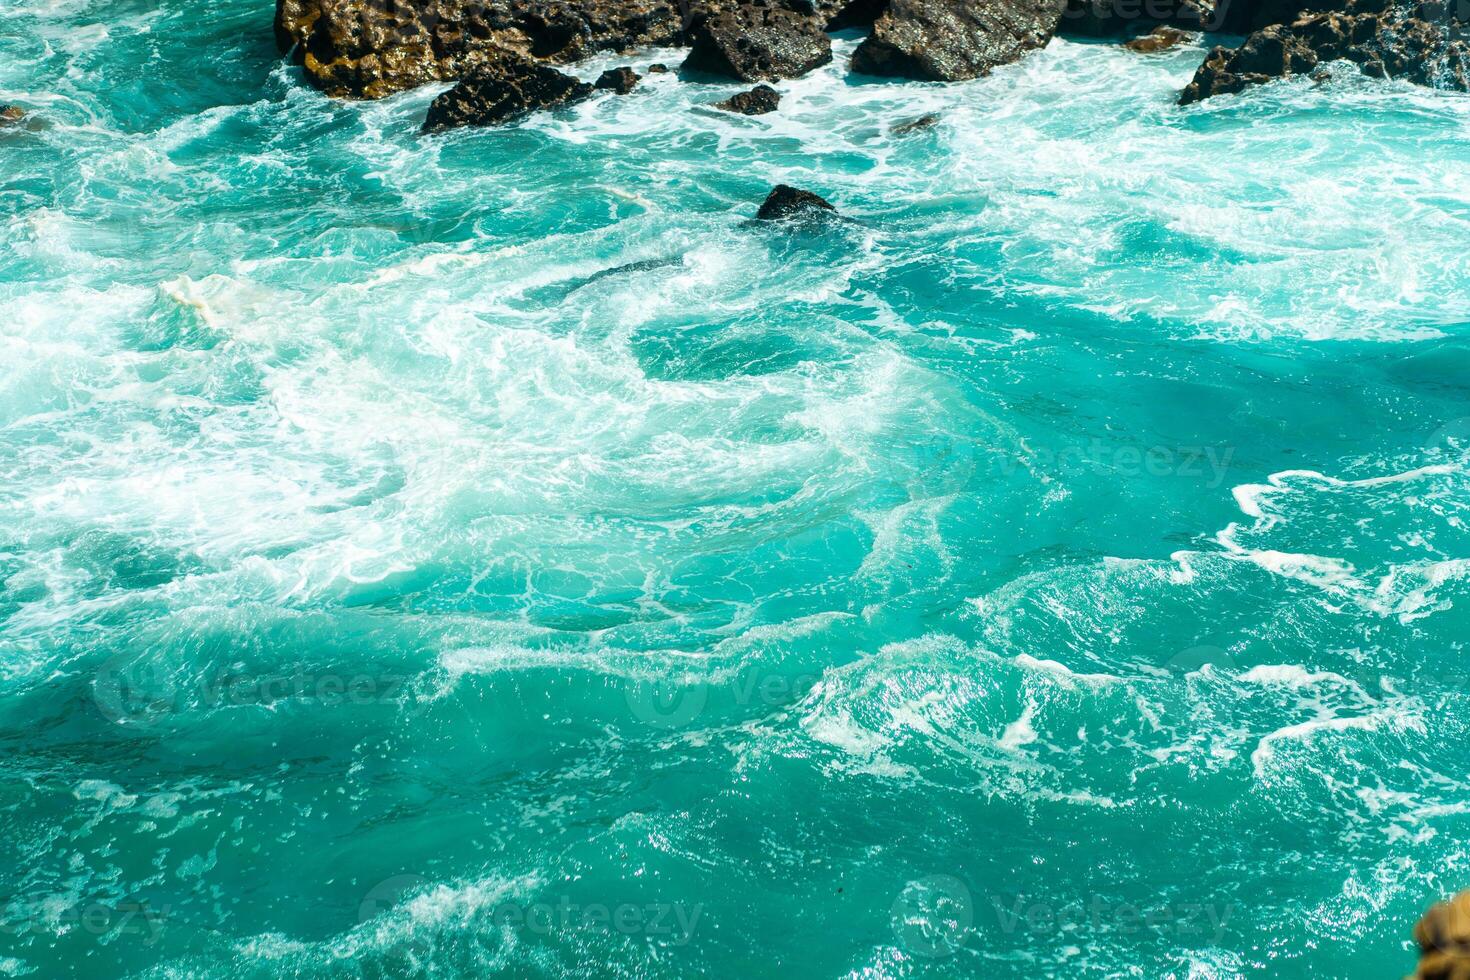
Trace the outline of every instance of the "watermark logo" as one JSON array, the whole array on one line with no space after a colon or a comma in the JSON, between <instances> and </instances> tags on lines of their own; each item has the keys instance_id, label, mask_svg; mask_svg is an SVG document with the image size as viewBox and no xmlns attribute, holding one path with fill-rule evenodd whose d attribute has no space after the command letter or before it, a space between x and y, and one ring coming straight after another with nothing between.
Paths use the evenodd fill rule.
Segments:
<instances>
[{"instance_id":1,"label":"watermark logo","mask_svg":"<svg viewBox=\"0 0 1470 980\"><path fill-rule=\"evenodd\" d=\"M930 958L943 958L953 955L968 939L974 925L975 907L972 893L965 883L953 875L935 874L907 883L891 906L890 917L893 932L901 947L914 955Z\"/></svg>"},{"instance_id":2,"label":"watermark logo","mask_svg":"<svg viewBox=\"0 0 1470 980\"><path fill-rule=\"evenodd\" d=\"M661 679L649 681L630 681L625 688L625 700L634 717L648 726L670 729L683 728L697 719L704 712L709 696L708 685L700 682L682 683Z\"/></svg>"},{"instance_id":3,"label":"watermark logo","mask_svg":"<svg viewBox=\"0 0 1470 980\"><path fill-rule=\"evenodd\" d=\"M1470 417L1462 417L1449 421L1435 430L1425 439L1423 448L1432 453L1461 453L1470 449Z\"/></svg>"},{"instance_id":4,"label":"watermark logo","mask_svg":"<svg viewBox=\"0 0 1470 980\"><path fill-rule=\"evenodd\" d=\"M92 688L93 698L103 716L114 724L135 727L147 727L173 714L177 705L169 690L169 682L161 667L141 655L133 654L119 654L104 662L94 678Z\"/></svg>"},{"instance_id":5,"label":"watermark logo","mask_svg":"<svg viewBox=\"0 0 1470 980\"><path fill-rule=\"evenodd\" d=\"M377 916L386 910L400 903L406 895L422 891L429 884L429 880L419 875L406 873L390 877L379 882L368 891L359 905L358 914L359 923L365 922Z\"/></svg>"}]
</instances>

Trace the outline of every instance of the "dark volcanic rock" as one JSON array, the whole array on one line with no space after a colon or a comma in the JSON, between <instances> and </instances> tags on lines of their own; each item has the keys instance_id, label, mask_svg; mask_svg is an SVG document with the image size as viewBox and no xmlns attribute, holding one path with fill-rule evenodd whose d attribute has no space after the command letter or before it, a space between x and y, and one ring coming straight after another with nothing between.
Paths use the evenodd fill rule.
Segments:
<instances>
[{"instance_id":1,"label":"dark volcanic rock","mask_svg":"<svg viewBox=\"0 0 1470 980\"><path fill-rule=\"evenodd\" d=\"M0 127L14 126L25 120L27 114L24 110L18 107L9 105L0 105Z\"/></svg>"},{"instance_id":2,"label":"dark volcanic rock","mask_svg":"<svg viewBox=\"0 0 1470 980\"><path fill-rule=\"evenodd\" d=\"M667 66L661 63L650 64L647 70L647 74L661 74L668 73L669 70Z\"/></svg>"},{"instance_id":3,"label":"dark volcanic rock","mask_svg":"<svg viewBox=\"0 0 1470 980\"><path fill-rule=\"evenodd\" d=\"M833 31L871 25L887 8L889 0L851 0L845 3L839 0L834 3L818 6L817 13L826 17L826 30Z\"/></svg>"},{"instance_id":4,"label":"dark volcanic rock","mask_svg":"<svg viewBox=\"0 0 1470 980\"><path fill-rule=\"evenodd\" d=\"M1123 46L1133 52L1146 54L1155 53L1173 48L1189 39L1190 35L1184 31L1168 26L1160 26L1150 33L1127 41Z\"/></svg>"},{"instance_id":5,"label":"dark volcanic rock","mask_svg":"<svg viewBox=\"0 0 1470 980\"><path fill-rule=\"evenodd\" d=\"M550 66L520 58L508 58L501 61L479 66L453 88L434 99L429 108L422 132L430 133L467 125L496 125L511 121L536 110L568 105L585 99L593 93L593 87Z\"/></svg>"},{"instance_id":6,"label":"dark volcanic rock","mask_svg":"<svg viewBox=\"0 0 1470 980\"><path fill-rule=\"evenodd\" d=\"M1231 31L1242 34L1248 30L1247 20L1250 0L1068 0L1059 29L1061 34L1100 37L1141 33L1159 25L1171 26L1190 31Z\"/></svg>"},{"instance_id":7,"label":"dark volcanic rock","mask_svg":"<svg viewBox=\"0 0 1470 980\"><path fill-rule=\"evenodd\" d=\"M1384 0L1344 0L1342 11L1306 13L1289 24L1274 24L1255 32L1237 49L1213 48L1178 101L1182 106L1216 95L1238 92L1255 84L1312 71L1320 63L1340 59L1352 60L1369 76L1398 78L1437 88L1470 90L1470 36L1464 24L1453 19L1439 0L1385 6Z\"/></svg>"},{"instance_id":8,"label":"dark volcanic rock","mask_svg":"<svg viewBox=\"0 0 1470 980\"><path fill-rule=\"evenodd\" d=\"M997 67L1014 61L1030 50L1044 46L1057 29L1062 9L1060 0L891 0L889 8L876 22L871 35L853 52L852 69L868 74L943 81L964 80L984 76Z\"/></svg>"},{"instance_id":9,"label":"dark volcanic rock","mask_svg":"<svg viewBox=\"0 0 1470 980\"><path fill-rule=\"evenodd\" d=\"M752 82L797 77L831 61L831 42L818 18L778 7L750 3L697 19L690 27L691 49L683 67Z\"/></svg>"},{"instance_id":10,"label":"dark volcanic rock","mask_svg":"<svg viewBox=\"0 0 1470 980\"><path fill-rule=\"evenodd\" d=\"M278 46L302 64L309 81L333 96L376 98L433 81L460 78L482 62L498 60L506 50L553 63L567 63L600 50L622 50L638 46L679 43L685 24L679 0L494 0L485 4L460 0L277 0L275 29Z\"/></svg>"},{"instance_id":11,"label":"dark volcanic rock","mask_svg":"<svg viewBox=\"0 0 1470 980\"><path fill-rule=\"evenodd\" d=\"M1277 24L1249 36L1240 48L1234 50L1217 46L1209 53L1190 84L1180 96L1180 105L1188 104L1210 96L1238 92L1250 86L1295 73L1309 71L1317 65L1317 55L1288 29Z\"/></svg>"},{"instance_id":12,"label":"dark volcanic rock","mask_svg":"<svg viewBox=\"0 0 1470 980\"><path fill-rule=\"evenodd\" d=\"M780 94L768 85L758 85L749 91L739 93L729 99L713 104L716 108L747 115L758 115L776 111L780 101Z\"/></svg>"},{"instance_id":13,"label":"dark volcanic rock","mask_svg":"<svg viewBox=\"0 0 1470 980\"><path fill-rule=\"evenodd\" d=\"M629 94L637 84L641 77L630 67L625 66L604 71L598 78L594 84L594 88L598 90L610 90L623 95Z\"/></svg>"},{"instance_id":14,"label":"dark volcanic rock","mask_svg":"<svg viewBox=\"0 0 1470 980\"><path fill-rule=\"evenodd\" d=\"M802 218L836 216L836 210L830 203L814 193L782 184L775 186L756 214L758 220L778 220L790 218Z\"/></svg>"}]
</instances>

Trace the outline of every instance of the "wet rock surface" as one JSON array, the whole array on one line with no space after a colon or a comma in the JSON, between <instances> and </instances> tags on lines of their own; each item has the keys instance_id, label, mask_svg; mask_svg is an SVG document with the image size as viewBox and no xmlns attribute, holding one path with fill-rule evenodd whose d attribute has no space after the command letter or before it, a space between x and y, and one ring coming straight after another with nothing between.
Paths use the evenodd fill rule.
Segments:
<instances>
[{"instance_id":1,"label":"wet rock surface","mask_svg":"<svg viewBox=\"0 0 1470 980\"><path fill-rule=\"evenodd\" d=\"M600 51L679 43L686 21L677 0L500 0L484 4L468 4L460 0L277 0L275 30L278 46L301 63L310 82L333 96L376 98L430 82L461 78L483 62L501 60L507 51L554 63L567 63Z\"/></svg>"},{"instance_id":2,"label":"wet rock surface","mask_svg":"<svg viewBox=\"0 0 1470 980\"><path fill-rule=\"evenodd\" d=\"M587 98L594 92L593 86L561 72L552 66L522 58L508 57L495 62L479 66L453 88L437 97L431 104L423 128L424 133L433 133L464 126L492 126L514 121L533 111L569 105Z\"/></svg>"},{"instance_id":3,"label":"wet rock surface","mask_svg":"<svg viewBox=\"0 0 1470 980\"><path fill-rule=\"evenodd\" d=\"M787 185L783 184L774 187L756 214L756 220L767 221L791 219L835 217L837 213L835 207L815 193Z\"/></svg>"},{"instance_id":4,"label":"wet rock surface","mask_svg":"<svg viewBox=\"0 0 1470 980\"><path fill-rule=\"evenodd\" d=\"M27 114L24 110L16 106L10 105L0 105L0 127L5 127L17 125L26 119Z\"/></svg>"},{"instance_id":5,"label":"wet rock surface","mask_svg":"<svg viewBox=\"0 0 1470 980\"><path fill-rule=\"evenodd\" d=\"M831 61L831 42L824 30L824 22L816 16L762 3L751 3L698 18L690 27L691 50L684 64L684 68L751 82L795 78Z\"/></svg>"},{"instance_id":6,"label":"wet rock surface","mask_svg":"<svg viewBox=\"0 0 1470 980\"><path fill-rule=\"evenodd\" d=\"M625 95L630 93L634 89L641 78L631 67L624 66L604 71L596 80L593 87L597 90L606 90Z\"/></svg>"},{"instance_id":7,"label":"wet rock surface","mask_svg":"<svg viewBox=\"0 0 1470 980\"><path fill-rule=\"evenodd\" d=\"M1338 59L1353 61L1370 77L1395 78L1437 88L1470 91L1470 33L1440 0L1414 4L1385 4L1383 0L1346 0L1335 11L1306 10L1289 23L1269 25L1251 34L1239 48L1213 48L1178 101L1184 106L1213 96L1240 92L1254 85L1298 74L1311 73L1319 64Z\"/></svg>"},{"instance_id":8,"label":"wet rock surface","mask_svg":"<svg viewBox=\"0 0 1470 980\"><path fill-rule=\"evenodd\" d=\"M924 80L955 81L982 77L997 67L1014 61L1030 50L1044 46L1057 30L1063 9L1057 0L891 0L888 10L875 22L871 35L853 53L852 70L868 74Z\"/></svg>"},{"instance_id":9,"label":"wet rock surface","mask_svg":"<svg viewBox=\"0 0 1470 980\"><path fill-rule=\"evenodd\" d=\"M777 111L780 101L780 94L768 85L758 85L748 91L739 93L726 100L714 104L715 108L746 115L759 115Z\"/></svg>"},{"instance_id":10,"label":"wet rock surface","mask_svg":"<svg viewBox=\"0 0 1470 980\"><path fill-rule=\"evenodd\" d=\"M1189 40L1191 35L1177 28L1162 25L1149 34L1134 38L1125 43L1124 47L1133 52L1143 54L1155 53L1170 49Z\"/></svg>"}]
</instances>

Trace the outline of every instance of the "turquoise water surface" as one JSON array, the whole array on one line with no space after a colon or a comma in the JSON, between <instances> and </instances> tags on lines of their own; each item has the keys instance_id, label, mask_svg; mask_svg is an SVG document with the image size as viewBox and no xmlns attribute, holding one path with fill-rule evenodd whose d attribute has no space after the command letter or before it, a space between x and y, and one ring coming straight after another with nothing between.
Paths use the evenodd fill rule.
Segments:
<instances>
[{"instance_id":1,"label":"turquoise water surface","mask_svg":"<svg viewBox=\"0 0 1470 980\"><path fill-rule=\"evenodd\" d=\"M5 0L0 10L0 101L31 109L34 124L0 133L0 842L0 973L32 977L1397 977L1412 968L1409 928L1426 903L1470 883L1470 683L1470 99L1338 73L1177 109L1204 45L1144 58L1116 46L1063 40L988 79L959 85L864 83L841 68L858 35L842 35L835 64L788 84L780 114L746 119L706 108L737 89L666 76L506 130L416 135L434 87L374 103L337 103L312 90L273 50L270 0ZM745 224L778 181L816 190L854 220L822 230ZM933 111L937 126L898 137L889 128ZM626 57L576 66L586 78Z\"/></svg>"}]
</instances>

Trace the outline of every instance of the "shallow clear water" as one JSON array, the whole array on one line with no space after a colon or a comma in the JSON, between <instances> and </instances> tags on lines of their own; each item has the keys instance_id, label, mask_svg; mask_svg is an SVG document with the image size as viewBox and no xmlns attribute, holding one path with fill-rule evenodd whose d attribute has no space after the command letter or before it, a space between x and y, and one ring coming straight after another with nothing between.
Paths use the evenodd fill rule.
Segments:
<instances>
[{"instance_id":1,"label":"shallow clear water","mask_svg":"<svg viewBox=\"0 0 1470 980\"><path fill-rule=\"evenodd\" d=\"M1154 57L1065 40L985 81L949 86L856 83L839 66L788 84L780 115L750 120L706 108L736 89L651 76L635 91L501 131L418 137L429 89L366 105L327 101L275 56L267 1L6 0L0 25L0 100L28 106L46 127L0 132L0 696L1 972L27 976L1399 976L1412 965L1407 931L1425 903L1466 884L1470 511L1470 99L1355 78L1285 83L1181 111L1172 102L1202 56L1198 46ZM777 181L817 190L854 220L827 231L788 232L744 224ZM888 128L931 111L939 125L901 138Z\"/></svg>"}]
</instances>

